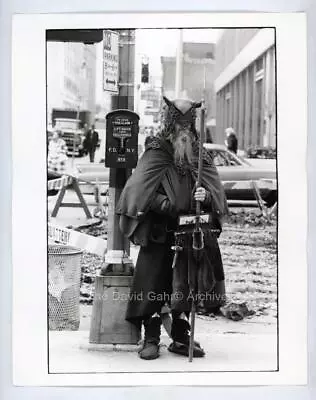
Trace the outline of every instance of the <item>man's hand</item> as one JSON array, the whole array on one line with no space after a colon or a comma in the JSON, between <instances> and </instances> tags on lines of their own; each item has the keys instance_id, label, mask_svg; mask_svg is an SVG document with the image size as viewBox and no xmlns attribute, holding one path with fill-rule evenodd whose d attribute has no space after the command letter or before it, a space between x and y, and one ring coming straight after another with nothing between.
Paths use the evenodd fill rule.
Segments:
<instances>
[{"instance_id":1,"label":"man's hand","mask_svg":"<svg viewBox=\"0 0 316 400\"><path fill-rule=\"evenodd\" d=\"M196 201L204 202L206 198L206 190L202 187L198 187L195 192L194 195L195 202Z\"/></svg>"},{"instance_id":2,"label":"man's hand","mask_svg":"<svg viewBox=\"0 0 316 400\"><path fill-rule=\"evenodd\" d=\"M174 206L171 203L168 197L165 195L158 193L156 193L156 195L151 204L150 207L151 210L154 211L159 214L173 216L176 214L176 210Z\"/></svg>"}]
</instances>

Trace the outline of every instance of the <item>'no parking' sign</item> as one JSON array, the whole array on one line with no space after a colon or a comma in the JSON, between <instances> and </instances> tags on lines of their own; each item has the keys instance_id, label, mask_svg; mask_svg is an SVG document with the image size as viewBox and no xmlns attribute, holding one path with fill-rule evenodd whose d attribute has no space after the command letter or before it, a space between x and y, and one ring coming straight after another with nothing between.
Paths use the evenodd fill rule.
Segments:
<instances>
[{"instance_id":1,"label":"'no parking' sign","mask_svg":"<svg viewBox=\"0 0 316 400\"><path fill-rule=\"evenodd\" d=\"M116 32L108 30L104 30L103 33L103 90L113 92L118 93L119 67L119 34Z\"/></svg>"}]
</instances>

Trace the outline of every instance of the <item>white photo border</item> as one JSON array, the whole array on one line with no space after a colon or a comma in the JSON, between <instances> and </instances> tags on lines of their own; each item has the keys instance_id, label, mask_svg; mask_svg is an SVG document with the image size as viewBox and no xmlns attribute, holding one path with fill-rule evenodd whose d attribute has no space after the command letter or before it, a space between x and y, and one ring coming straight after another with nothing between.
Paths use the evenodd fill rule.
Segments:
<instances>
[{"instance_id":1,"label":"white photo border","mask_svg":"<svg viewBox=\"0 0 316 400\"><path fill-rule=\"evenodd\" d=\"M93 14L15 15L13 19L12 46L12 131L13 165L12 211L13 301L13 379L15 385L92 386L213 385L272 385L305 384L307 380L307 181L306 166L307 136L307 64L306 23L304 14L242 13L229 14L209 13L128 13L120 14ZM48 374L47 351L47 286L46 165L46 114L46 29L83 29L130 28L179 28L276 27L277 93L278 130L277 134L278 152L279 205L278 224L279 372L218 372L146 373L145 380L143 373L123 374ZM295 182L295 205L290 199L293 192L293 182ZM25 121L28 121L26 133Z\"/></svg>"}]
</instances>

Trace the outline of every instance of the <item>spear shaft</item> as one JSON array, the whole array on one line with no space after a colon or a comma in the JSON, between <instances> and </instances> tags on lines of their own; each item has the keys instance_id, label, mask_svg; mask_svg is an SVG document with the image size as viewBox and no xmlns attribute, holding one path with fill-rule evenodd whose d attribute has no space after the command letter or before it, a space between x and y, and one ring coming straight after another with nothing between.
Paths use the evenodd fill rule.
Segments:
<instances>
[{"instance_id":1,"label":"spear shaft","mask_svg":"<svg viewBox=\"0 0 316 400\"><path fill-rule=\"evenodd\" d=\"M190 277L190 281L193 277L193 287L191 286L192 301L191 308L191 330L189 346L189 362L192 362L193 356L194 344L195 322L196 307L197 299L196 301L197 283L197 273L199 269L200 257L199 252L203 249L204 245L203 236L203 232L200 225L201 205L201 201L196 201L196 212L195 227L193 233L193 250L196 254L196 268L192 268L193 272ZM203 98L201 106L200 133L199 149L198 172L196 187L197 188L201 186L202 177L203 155L203 147L205 134L204 133L205 106Z\"/></svg>"}]
</instances>

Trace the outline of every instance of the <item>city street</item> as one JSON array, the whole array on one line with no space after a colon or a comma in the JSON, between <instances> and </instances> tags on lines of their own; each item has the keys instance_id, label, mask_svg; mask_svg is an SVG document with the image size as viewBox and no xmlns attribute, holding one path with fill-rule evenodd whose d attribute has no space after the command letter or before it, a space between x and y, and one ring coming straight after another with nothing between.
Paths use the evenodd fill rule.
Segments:
<instances>
[{"instance_id":1,"label":"city street","mask_svg":"<svg viewBox=\"0 0 316 400\"><path fill-rule=\"evenodd\" d=\"M275 37L272 29L241 29L181 30L140 29L87 31L79 33L91 37L91 44L60 41L58 31L48 44L47 113L50 126L59 127L65 138L56 131L49 154L52 163L60 157L61 166L67 165L65 173L79 179L73 181L73 187L66 190L63 201L72 207L60 207L55 218L50 217L59 195L48 197L50 240L55 240L58 232L64 243L82 249L80 265L80 322L78 331L49 331L50 372L73 373L177 371L274 371L277 367L277 224L276 217L265 212L277 201L276 159L246 159L247 155L255 157L275 154L276 134L275 91ZM135 265L141 247L124 242L127 227L120 223L120 230L112 218L118 199L117 190L124 186L123 174L117 173L106 196L97 197L100 193L105 194L109 185L109 167L136 171L123 193L122 214L129 225L137 221L137 228L152 214L170 216L162 205L171 195L163 185L167 182L174 192L174 208L192 214L190 192L200 173L200 186L197 200L203 204L209 195L209 206L219 215L226 213L226 196L231 211L223 223L223 230L218 241L220 249L213 247L208 267L224 269L226 305L216 312L207 301L199 305L196 321L196 337L206 350L207 356L190 363L167 351L170 340L164 330L161 339L161 356L156 362L146 363L137 357L138 346L89 344L89 335L95 296L96 277L105 263L113 267L113 278L126 259ZM144 287L152 276L156 286L161 275L154 276L164 265L164 260L156 268L153 260L159 259L160 248L153 247L153 254L144 254L143 267L138 263L138 276L144 267L139 283ZM119 335L119 318L123 311L113 311L115 307L104 299L101 303L111 317L98 314L99 330L110 328L112 341ZM52 264L50 283L56 309L67 307L58 303L57 289L66 290L65 271ZM96 149L94 162L90 163L89 156L65 158L65 145L79 153L85 144L87 150L98 142L91 125L99 134L100 147ZM152 149L159 149L137 169L137 152L142 153L146 136L156 137L159 129L160 135L152 142ZM201 156L203 168L199 171L196 137L205 132L205 150ZM87 219L83 209L77 204L77 182L93 219ZM152 200L161 188L165 190L167 198L155 208ZM149 225L158 236L165 234L166 225ZM240 55L244 50L249 59L241 63ZM165 236L156 241L171 246ZM152 232L146 231L142 240L146 241ZM181 174L189 179L183 186ZM191 174L184 174L186 166L190 168ZM216 166L218 174L214 173L212 163ZM187 203L180 202L187 197Z\"/></svg>"}]
</instances>

